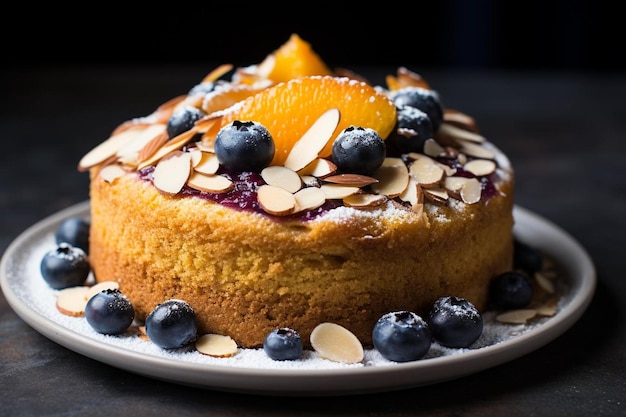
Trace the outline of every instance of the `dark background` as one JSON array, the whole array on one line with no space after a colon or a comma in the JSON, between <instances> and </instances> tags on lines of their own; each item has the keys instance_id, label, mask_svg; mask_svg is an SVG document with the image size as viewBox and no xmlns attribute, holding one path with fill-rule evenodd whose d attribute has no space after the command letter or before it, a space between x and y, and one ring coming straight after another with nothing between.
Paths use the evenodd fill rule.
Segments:
<instances>
[{"instance_id":1,"label":"dark background","mask_svg":"<svg viewBox=\"0 0 626 417\"><path fill-rule=\"evenodd\" d=\"M626 31L622 14L617 9L620 3L588 0L524 1L473 0L411 1L410 2L342 3L335 1L300 2L258 2L251 5L239 1L150 3L143 5L105 3L65 6L54 3L40 5L16 4L12 7L25 10L5 13L2 27L4 68L56 65L69 66L95 65L104 67L114 65L185 65L225 63L247 65L259 62L270 52L286 41L291 33L296 33L309 42L331 67L373 65L396 67L403 64L417 71L431 67L461 69L539 70L598 72L625 71L623 55L626 43Z\"/></svg>"}]
</instances>

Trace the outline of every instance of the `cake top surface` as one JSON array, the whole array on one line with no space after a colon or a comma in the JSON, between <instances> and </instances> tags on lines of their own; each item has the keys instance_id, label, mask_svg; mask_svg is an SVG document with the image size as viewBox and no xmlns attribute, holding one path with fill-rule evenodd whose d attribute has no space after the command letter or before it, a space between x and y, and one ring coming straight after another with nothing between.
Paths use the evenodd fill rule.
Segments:
<instances>
[{"instance_id":1,"label":"cake top surface","mask_svg":"<svg viewBox=\"0 0 626 417\"><path fill-rule=\"evenodd\" d=\"M258 64L236 68L229 64L218 66L187 92L162 104L152 114L127 120L114 129L110 137L87 153L77 164L80 171L95 170L103 181L114 183L121 176L138 173L140 178L152 182L160 193L170 196L186 194L225 204L237 195L239 208L260 212L274 218L314 219L339 207L347 207L363 211L392 206L424 217L424 204L461 208L499 195L499 183L510 180L512 171L506 157L481 135L474 118L464 113L444 107L440 96L419 74L402 66L385 78L386 86L374 85L360 75L345 69L331 69L306 42L295 34Z\"/></svg>"}]
</instances>

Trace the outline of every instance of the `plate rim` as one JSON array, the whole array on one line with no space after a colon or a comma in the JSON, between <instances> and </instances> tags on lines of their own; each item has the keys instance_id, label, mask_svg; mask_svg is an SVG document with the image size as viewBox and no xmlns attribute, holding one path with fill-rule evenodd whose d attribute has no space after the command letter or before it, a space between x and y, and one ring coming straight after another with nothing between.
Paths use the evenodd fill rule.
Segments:
<instances>
[{"instance_id":1,"label":"plate rim","mask_svg":"<svg viewBox=\"0 0 626 417\"><path fill-rule=\"evenodd\" d=\"M155 379L196 387L235 392L266 395L331 396L383 392L434 384L461 377L496 366L525 355L554 340L572 326L586 310L594 295L597 283L595 267L591 258L582 245L559 226L531 211L517 205L513 208L515 221L514 232L523 242L535 233L540 233L544 238L543 248L558 259L565 257L575 260L574 265L565 265L572 292L577 291L558 314L540 326L510 340L459 354L385 366L332 369L278 369L237 367L187 362L153 356L90 339L41 315L21 300L10 283L8 267L15 253L39 235L47 233L66 217L88 214L90 202L87 200L61 210L46 217L27 228L10 243L0 260L0 286L11 308L30 326L49 339L82 355L118 368ZM526 228L519 228L522 223Z\"/></svg>"}]
</instances>

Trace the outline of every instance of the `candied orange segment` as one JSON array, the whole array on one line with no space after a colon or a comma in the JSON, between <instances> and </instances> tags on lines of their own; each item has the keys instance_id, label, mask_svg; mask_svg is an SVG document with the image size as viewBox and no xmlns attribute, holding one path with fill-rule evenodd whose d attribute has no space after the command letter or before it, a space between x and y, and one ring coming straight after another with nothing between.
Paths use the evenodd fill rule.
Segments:
<instances>
[{"instance_id":1,"label":"candied orange segment","mask_svg":"<svg viewBox=\"0 0 626 417\"><path fill-rule=\"evenodd\" d=\"M283 165L290 150L316 120L329 109L338 108L340 113L340 121L329 141L319 154L320 158L332 155L332 142L341 131L351 125L375 129L384 140L391 133L396 121L396 108L392 101L386 96L367 83L342 77L322 76L312 76L293 80L275 85L249 97L231 108L215 125L208 136L214 136L220 128L235 120L259 122L267 128L274 138L276 150L272 165Z\"/></svg>"},{"instance_id":2,"label":"candied orange segment","mask_svg":"<svg viewBox=\"0 0 626 417\"><path fill-rule=\"evenodd\" d=\"M285 82L297 78L316 75L331 75L332 72L316 52L314 51L309 43L303 40L296 34L292 34L289 40L272 53L268 55L265 60L258 66L268 72L266 77L275 82Z\"/></svg>"}]
</instances>

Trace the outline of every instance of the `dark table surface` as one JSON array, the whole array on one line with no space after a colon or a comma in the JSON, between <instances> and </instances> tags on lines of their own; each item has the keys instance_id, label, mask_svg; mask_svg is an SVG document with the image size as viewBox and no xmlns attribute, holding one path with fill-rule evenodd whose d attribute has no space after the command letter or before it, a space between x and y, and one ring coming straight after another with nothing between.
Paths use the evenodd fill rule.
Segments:
<instances>
[{"instance_id":1,"label":"dark table surface","mask_svg":"<svg viewBox=\"0 0 626 417\"><path fill-rule=\"evenodd\" d=\"M461 72L427 69L421 72L441 94L445 104L475 116L483 133L508 154L516 169L516 203L551 221L572 235L589 253L597 270L597 290L585 314L559 338L521 358L453 381L387 393L318 398L304 398L244 395L189 387L148 378L98 362L52 342L27 325L9 306L4 295L0 295L0 416L168 415L185 416L213 415L232 416L413 416L476 416L497 415L520 416L626 416L626 284L624 262L626 248L626 74L604 73L579 73ZM0 254L28 227L57 211L88 199L88 176L75 170L79 158L104 139L122 120L147 114L169 98L184 93L214 67L201 67L17 68L1 71L0 138L4 150L0 155ZM378 84L395 68L363 68L359 71Z\"/></svg>"}]
</instances>

